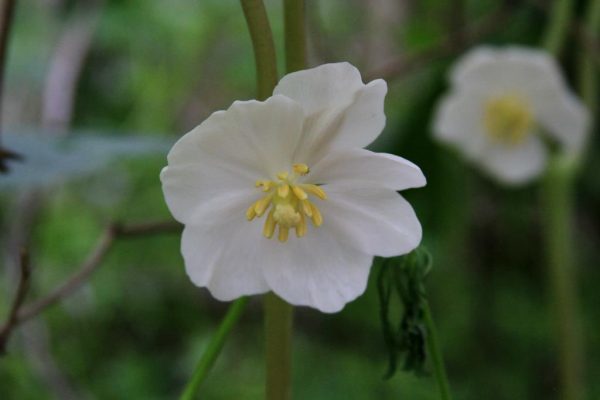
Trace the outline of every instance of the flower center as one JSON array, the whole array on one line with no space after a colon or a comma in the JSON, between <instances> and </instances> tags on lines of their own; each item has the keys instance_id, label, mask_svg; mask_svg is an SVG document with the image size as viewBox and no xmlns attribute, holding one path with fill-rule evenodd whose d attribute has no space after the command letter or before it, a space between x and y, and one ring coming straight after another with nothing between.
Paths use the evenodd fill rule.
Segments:
<instances>
[{"instance_id":1,"label":"flower center","mask_svg":"<svg viewBox=\"0 0 600 400\"><path fill-rule=\"evenodd\" d=\"M309 200L308 193L322 200L326 200L327 196L321 187L313 184L297 183L298 177L307 175L309 171L307 164L294 164L292 174L284 171L277 174L277 180L257 180L255 186L265 192L265 196L253 203L246 211L246 216L249 222L256 217L260 217L269 209L263 230L263 235L268 238L272 238L277 227L279 228L278 235L279 241L286 242L291 228L295 229L296 234L299 238L305 235L307 230L306 218L311 219L314 226L319 227L323 221L322 215L316 205Z\"/></svg>"},{"instance_id":2,"label":"flower center","mask_svg":"<svg viewBox=\"0 0 600 400\"><path fill-rule=\"evenodd\" d=\"M533 122L533 116L529 104L520 96L512 94L490 98L485 105L484 125L488 135L496 141L506 145L513 146L521 144L530 132Z\"/></svg>"}]
</instances>

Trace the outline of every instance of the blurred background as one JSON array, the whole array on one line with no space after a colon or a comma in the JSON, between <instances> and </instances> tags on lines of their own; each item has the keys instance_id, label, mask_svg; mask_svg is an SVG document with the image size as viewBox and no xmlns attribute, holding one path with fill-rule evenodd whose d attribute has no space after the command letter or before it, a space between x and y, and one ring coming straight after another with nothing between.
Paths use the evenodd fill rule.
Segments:
<instances>
[{"instance_id":1,"label":"blurred background","mask_svg":"<svg viewBox=\"0 0 600 400\"><path fill-rule=\"evenodd\" d=\"M2 107L1 144L26 156L22 163L10 163L11 172L0 177L0 322L8 312L18 279L19 249L25 245L31 257L31 286L26 303L44 296L77 271L110 223L133 224L172 220L164 202L158 176L170 145L214 111L228 107L233 100L255 97L254 61L247 28L238 1L202 0L23 0L17 2L8 50ZM424 225L424 243L435 258L427 287L455 398L468 400L557 399L557 354L540 230L543 226L537 183L518 189L503 189L463 163L460 157L432 142L430 128L436 102L447 86L446 73L453 60L478 43L540 45L552 0L371 0L307 0L309 65L348 60L360 69L367 80L383 77L391 87L386 102L388 125L373 149L399 154L421 166L428 179L427 187L405 193ZM16 329L0 362L0 399L169 399L178 396L227 307L191 284L184 271L176 228L161 233L119 237L87 283L55 306ZM381 336L377 290L372 272L368 291L338 314L328 315L306 308L297 309L294 348L294 394L296 399L438 399L434 378L401 372L386 381L387 353ZM576 187L576 226L578 293L584 325L587 399L600 399L600 267L600 179L599 138L596 134ZM261 399L265 393L261 302L254 298L201 390L204 399ZM573 87L574 62L583 48L599 51L578 25L589 1L576 1L577 11L562 64ZM276 41L280 74L283 69L283 14L280 0L265 0Z\"/></svg>"}]
</instances>

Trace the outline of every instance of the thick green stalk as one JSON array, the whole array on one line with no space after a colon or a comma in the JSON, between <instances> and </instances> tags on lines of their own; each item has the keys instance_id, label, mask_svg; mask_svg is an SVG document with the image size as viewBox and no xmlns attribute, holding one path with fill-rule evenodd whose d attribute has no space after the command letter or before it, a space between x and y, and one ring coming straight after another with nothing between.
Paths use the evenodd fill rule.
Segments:
<instances>
[{"instance_id":1,"label":"thick green stalk","mask_svg":"<svg viewBox=\"0 0 600 400\"><path fill-rule=\"evenodd\" d=\"M305 0L284 0L285 51L286 63L286 73L288 73L304 69L306 68L306 59L305 4Z\"/></svg>"},{"instance_id":2,"label":"thick green stalk","mask_svg":"<svg viewBox=\"0 0 600 400\"><path fill-rule=\"evenodd\" d=\"M579 92L588 109L591 114L593 120L598 109L598 71L593 58L592 49L580 47L579 70ZM587 34L595 34L594 38L596 42L600 37L598 33L600 30L600 0L590 0L588 9L585 14L586 18L583 26ZM593 126L598 121L591 121Z\"/></svg>"},{"instance_id":3,"label":"thick green stalk","mask_svg":"<svg viewBox=\"0 0 600 400\"><path fill-rule=\"evenodd\" d=\"M291 374L293 313L293 307L273 293L268 293L264 299L265 321L266 371L266 400L287 400L291 399Z\"/></svg>"},{"instance_id":4,"label":"thick green stalk","mask_svg":"<svg viewBox=\"0 0 600 400\"><path fill-rule=\"evenodd\" d=\"M561 400L577 400L582 399L584 394L582 336L576 293L577 272L573 260L572 214L573 178L573 162L565 157L556 156L551 158L546 176L544 180L542 194L545 206L544 212L546 225L543 233L545 237L550 289L552 294L552 301L558 337L558 350L561 385Z\"/></svg>"},{"instance_id":5,"label":"thick green stalk","mask_svg":"<svg viewBox=\"0 0 600 400\"><path fill-rule=\"evenodd\" d=\"M556 324L561 392L560 396L561 400L580 400L584 398L585 390L583 379L583 335L577 298L577 274L573 254L574 242L572 229L573 189L577 168L581 161L581 157L561 153L551 155L542 187L542 200L546 225L543 232L545 243L549 277L548 281ZM563 49L573 15L574 5L573 0L557 0L552 10L543 46L555 56L559 57Z\"/></svg>"},{"instance_id":6,"label":"thick green stalk","mask_svg":"<svg viewBox=\"0 0 600 400\"><path fill-rule=\"evenodd\" d=\"M180 398L182 400L192 400L196 398L200 385L205 379L207 375L217 358L229 334L239 319L248 301L248 298L242 297L234 302L229 308L217 331L211 340L208 346L197 365L194 373L187 385L184 392Z\"/></svg>"},{"instance_id":7,"label":"thick green stalk","mask_svg":"<svg viewBox=\"0 0 600 400\"><path fill-rule=\"evenodd\" d=\"M262 101L271 96L278 79L276 64L276 58L274 42L267 14L262 0L240 0L251 37L254 52L257 78L257 98Z\"/></svg>"},{"instance_id":8,"label":"thick green stalk","mask_svg":"<svg viewBox=\"0 0 600 400\"><path fill-rule=\"evenodd\" d=\"M550 12L550 16L546 33L544 39L543 47L548 51L556 56L560 54L565 42L573 15L574 5L574 0L554 0L554 5Z\"/></svg>"},{"instance_id":9,"label":"thick green stalk","mask_svg":"<svg viewBox=\"0 0 600 400\"><path fill-rule=\"evenodd\" d=\"M428 303L426 303L424 310L424 314L427 331L426 339L427 341L427 346L432 362L434 370L434 375L437 382L440 394L440 398L443 400L451 400L450 390L446 371L442 355L437 338L436 329L431 315L431 311Z\"/></svg>"}]
</instances>

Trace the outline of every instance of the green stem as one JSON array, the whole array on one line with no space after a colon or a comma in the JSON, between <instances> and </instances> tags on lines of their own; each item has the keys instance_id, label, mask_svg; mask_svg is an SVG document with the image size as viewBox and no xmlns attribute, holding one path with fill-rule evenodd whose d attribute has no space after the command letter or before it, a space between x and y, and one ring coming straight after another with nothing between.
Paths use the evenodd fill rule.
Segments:
<instances>
[{"instance_id":1,"label":"green stem","mask_svg":"<svg viewBox=\"0 0 600 400\"><path fill-rule=\"evenodd\" d=\"M595 116L594 110L598 110L598 76L597 67L594 61L591 49L582 47L580 48L579 69L579 91L590 113L593 120ZM589 7L585 14L586 18L583 25L586 33L595 34L594 40L600 39L598 33L600 30L600 0L590 0ZM592 121L592 127L596 121Z\"/></svg>"},{"instance_id":2,"label":"green stem","mask_svg":"<svg viewBox=\"0 0 600 400\"><path fill-rule=\"evenodd\" d=\"M582 334L578 312L576 292L576 273L573 261L571 220L573 177L573 160L555 156L550 161L547 174L543 183L543 200L545 204L545 219L547 225L544 230L549 271L549 283L552 295L558 338L562 399L567 400L577 400L583 398L584 388L582 378L583 368L582 345Z\"/></svg>"},{"instance_id":3,"label":"green stem","mask_svg":"<svg viewBox=\"0 0 600 400\"><path fill-rule=\"evenodd\" d=\"M229 308L217 331L211 340L208 346L197 365L193 375L186 387L184 392L179 400L193 400L197 395L200 385L205 379L207 375L217 358L229 334L240 317L248 301L248 297L243 297L236 300Z\"/></svg>"},{"instance_id":4,"label":"green stem","mask_svg":"<svg viewBox=\"0 0 600 400\"><path fill-rule=\"evenodd\" d=\"M548 24L548 28L545 35L543 46L547 51L558 57L563 47L568 34L569 26L572 19L573 11L574 7L573 0L555 0L554 5L551 11Z\"/></svg>"},{"instance_id":5,"label":"green stem","mask_svg":"<svg viewBox=\"0 0 600 400\"><path fill-rule=\"evenodd\" d=\"M284 0L285 53L286 59L286 72L289 73L296 71L301 70L306 68L306 48L305 15L305 0Z\"/></svg>"},{"instance_id":6,"label":"green stem","mask_svg":"<svg viewBox=\"0 0 600 400\"><path fill-rule=\"evenodd\" d=\"M241 0L241 3L252 41L255 59L257 78L257 96L259 100L264 100L271 96L278 79L276 64L276 56L274 43L270 26L264 5L262 0Z\"/></svg>"},{"instance_id":7,"label":"green stem","mask_svg":"<svg viewBox=\"0 0 600 400\"><path fill-rule=\"evenodd\" d=\"M444 363L442 355L437 338L436 329L431 314L429 303L427 301L424 308L424 314L427 332L426 338L427 342L427 347L431 356L434 369L434 373L438 386L442 400L451 400L450 389Z\"/></svg>"},{"instance_id":8,"label":"green stem","mask_svg":"<svg viewBox=\"0 0 600 400\"><path fill-rule=\"evenodd\" d=\"M572 205L574 180L582 157L559 153L551 155L542 188L542 202L544 206L544 219L547 225L543 231L546 251L546 260L549 269L548 284L552 299L553 313L556 325L561 393L561 400L581 400L586 392L583 380L583 336L577 298L577 283L576 270L573 258ZM557 0L554 4L544 42L544 48L557 57L561 55L573 15L574 7L574 0Z\"/></svg>"},{"instance_id":9,"label":"green stem","mask_svg":"<svg viewBox=\"0 0 600 400\"><path fill-rule=\"evenodd\" d=\"M291 399L291 373L293 310L292 306L272 293L267 293L264 299L265 321L266 371L266 400L287 400Z\"/></svg>"}]
</instances>

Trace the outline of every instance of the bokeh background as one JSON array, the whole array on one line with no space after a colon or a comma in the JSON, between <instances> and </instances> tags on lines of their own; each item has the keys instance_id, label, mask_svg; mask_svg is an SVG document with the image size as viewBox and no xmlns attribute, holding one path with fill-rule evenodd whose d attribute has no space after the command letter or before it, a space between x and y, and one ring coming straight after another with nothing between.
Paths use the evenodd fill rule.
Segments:
<instances>
[{"instance_id":1,"label":"bokeh background","mask_svg":"<svg viewBox=\"0 0 600 400\"><path fill-rule=\"evenodd\" d=\"M25 161L0 178L0 320L4 319L16 284L18 249L26 245L32 258L32 287L27 300L38 299L75 272L108 224L172 220L164 202L158 177L170 144L216 110L226 108L234 100L255 97L254 57L239 2L214 0L112 0L100 1L18 0L9 47L2 112L2 143L25 154ZM346 60L359 67L366 79L384 77L391 87L386 101L387 127L373 148L401 155L420 165L429 181L426 188L405 192L424 225L424 243L435 258L427 289L456 400L552 399L557 397L557 354L541 234L544 222L537 183L511 190L498 186L431 139L431 118L453 59L479 43L540 46L553 1L397 0L307 0L310 65ZM169 399L178 396L227 307L191 284L184 271L177 232L120 239L100 267L80 290L15 332L0 363L0 399ZM293 388L296 399L438 399L434 378L401 372L385 381L387 353L382 339L376 283L372 278L366 293L338 314L328 315L309 309L297 309L295 322ZM596 134L576 186L575 225L578 293L584 323L587 399L600 399L600 267L600 171L599 140ZM202 389L203 399L261 399L265 393L261 301L253 299ZM574 63L586 39L575 24L562 63L573 88ZM278 51L279 71L283 71L282 7L280 1L266 1ZM576 24L590 1L577 1Z\"/></svg>"}]
</instances>

